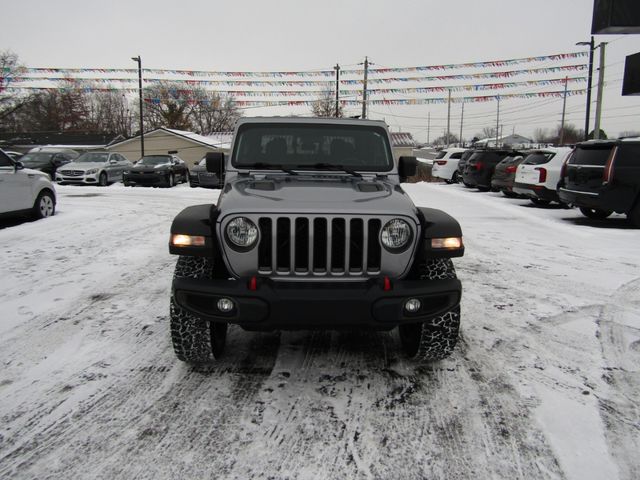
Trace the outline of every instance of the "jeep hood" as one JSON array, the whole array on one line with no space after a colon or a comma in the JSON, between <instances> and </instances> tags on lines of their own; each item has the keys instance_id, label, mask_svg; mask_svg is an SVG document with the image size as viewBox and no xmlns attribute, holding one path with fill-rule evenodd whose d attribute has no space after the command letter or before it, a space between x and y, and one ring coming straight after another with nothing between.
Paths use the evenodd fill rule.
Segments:
<instances>
[{"instance_id":1,"label":"jeep hood","mask_svg":"<svg viewBox=\"0 0 640 480\"><path fill-rule=\"evenodd\" d=\"M230 214L253 213L289 213L326 214L407 215L414 216L415 207L412 201L398 185L385 179L360 178L348 176L311 176L301 175L293 177L288 175L268 177L260 179L253 177L236 178L225 186L218 205L223 216Z\"/></svg>"}]
</instances>

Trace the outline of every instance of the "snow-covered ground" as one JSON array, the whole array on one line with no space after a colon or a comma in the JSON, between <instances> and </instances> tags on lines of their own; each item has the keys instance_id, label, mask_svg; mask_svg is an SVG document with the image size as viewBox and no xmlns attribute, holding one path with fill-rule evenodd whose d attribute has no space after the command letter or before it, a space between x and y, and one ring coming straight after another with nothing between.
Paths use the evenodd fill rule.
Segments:
<instances>
[{"instance_id":1,"label":"snow-covered ground","mask_svg":"<svg viewBox=\"0 0 640 480\"><path fill-rule=\"evenodd\" d=\"M627 228L621 216L601 223L587 220L574 210L534 208L527 202L469 190L458 185L413 184L405 187L417 204L445 209L463 225L467 254L455 262L464 289L462 338L454 356L435 365L418 367L403 359L395 333L324 332L249 333L233 327L230 332L226 357L207 373L196 373L174 358L168 332L168 301L174 258L167 253L168 230L172 217L185 206L212 201L218 192L181 186L171 189L60 187L58 214L53 218L0 229L0 478L299 479L635 479L640 473L640 231Z\"/></svg>"}]
</instances>

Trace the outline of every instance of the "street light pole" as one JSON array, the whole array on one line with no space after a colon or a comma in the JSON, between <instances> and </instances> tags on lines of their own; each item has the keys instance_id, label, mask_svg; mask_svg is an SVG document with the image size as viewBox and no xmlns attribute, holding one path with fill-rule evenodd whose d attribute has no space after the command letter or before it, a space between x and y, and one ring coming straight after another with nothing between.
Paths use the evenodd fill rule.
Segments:
<instances>
[{"instance_id":1,"label":"street light pole","mask_svg":"<svg viewBox=\"0 0 640 480\"><path fill-rule=\"evenodd\" d=\"M140 121L140 127L141 149L141 157L144 157L145 154L144 149L144 136L143 113L142 73L141 58L142 57L139 56L135 57L131 57L132 60L138 63L139 91L139 99Z\"/></svg>"}]
</instances>

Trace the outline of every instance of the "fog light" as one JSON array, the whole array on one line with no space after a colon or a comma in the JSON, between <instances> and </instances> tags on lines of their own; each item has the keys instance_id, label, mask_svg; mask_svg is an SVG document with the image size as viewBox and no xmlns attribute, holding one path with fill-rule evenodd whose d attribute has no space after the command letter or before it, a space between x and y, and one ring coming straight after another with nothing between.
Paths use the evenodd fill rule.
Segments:
<instances>
[{"instance_id":1,"label":"fog light","mask_svg":"<svg viewBox=\"0 0 640 480\"><path fill-rule=\"evenodd\" d=\"M222 298L218 300L217 305L218 310L219 310L224 313L227 313L233 310L234 306L234 305L233 301L227 298Z\"/></svg>"},{"instance_id":2,"label":"fog light","mask_svg":"<svg viewBox=\"0 0 640 480\"><path fill-rule=\"evenodd\" d=\"M410 299L405 303L404 307L407 312L411 313L415 313L419 311L421 307L421 303L419 299Z\"/></svg>"}]
</instances>

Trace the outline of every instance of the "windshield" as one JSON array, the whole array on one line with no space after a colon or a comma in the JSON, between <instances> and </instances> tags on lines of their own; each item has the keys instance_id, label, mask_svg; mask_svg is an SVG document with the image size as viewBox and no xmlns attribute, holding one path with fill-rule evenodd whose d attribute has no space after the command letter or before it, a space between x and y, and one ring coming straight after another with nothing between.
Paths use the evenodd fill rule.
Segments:
<instances>
[{"instance_id":1,"label":"windshield","mask_svg":"<svg viewBox=\"0 0 640 480\"><path fill-rule=\"evenodd\" d=\"M46 153L40 152L38 153L29 153L23 156L20 161L27 167L49 163L54 154L55 153Z\"/></svg>"},{"instance_id":2,"label":"windshield","mask_svg":"<svg viewBox=\"0 0 640 480\"><path fill-rule=\"evenodd\" d=\"M105 163L108 158L108 153L90 152L92 153L85 153L79 156L74 162L81 163Z\"/></svg>"},{"instance_id":3,"label":"windshield","mask_svg":"<svg viewBox=\"0 0 640 480\"><path fill-rule=\"evenodd\" d=\"M166 164L171 162L171 157L158 155L159 156L146 156L141 159L138 163L142 165L157 165Z\"/></svg>"},{"instance_id":4,"label":"windshield","mask_svg":"<svg viewBox=\"0 0 640 480\"><path fill-rule=\"evenodd\" d=\"M235 145L232 165L241 168L253 167L262 169L297 168L302 169L306 168L323 170L335 167L343 167L348 169L370 171L390 171L393 167L393 160L385 129L375 126L333 125L299 125L275 124L246 125L239 130L238 139Z\"/></svg>"}]
</instances>

